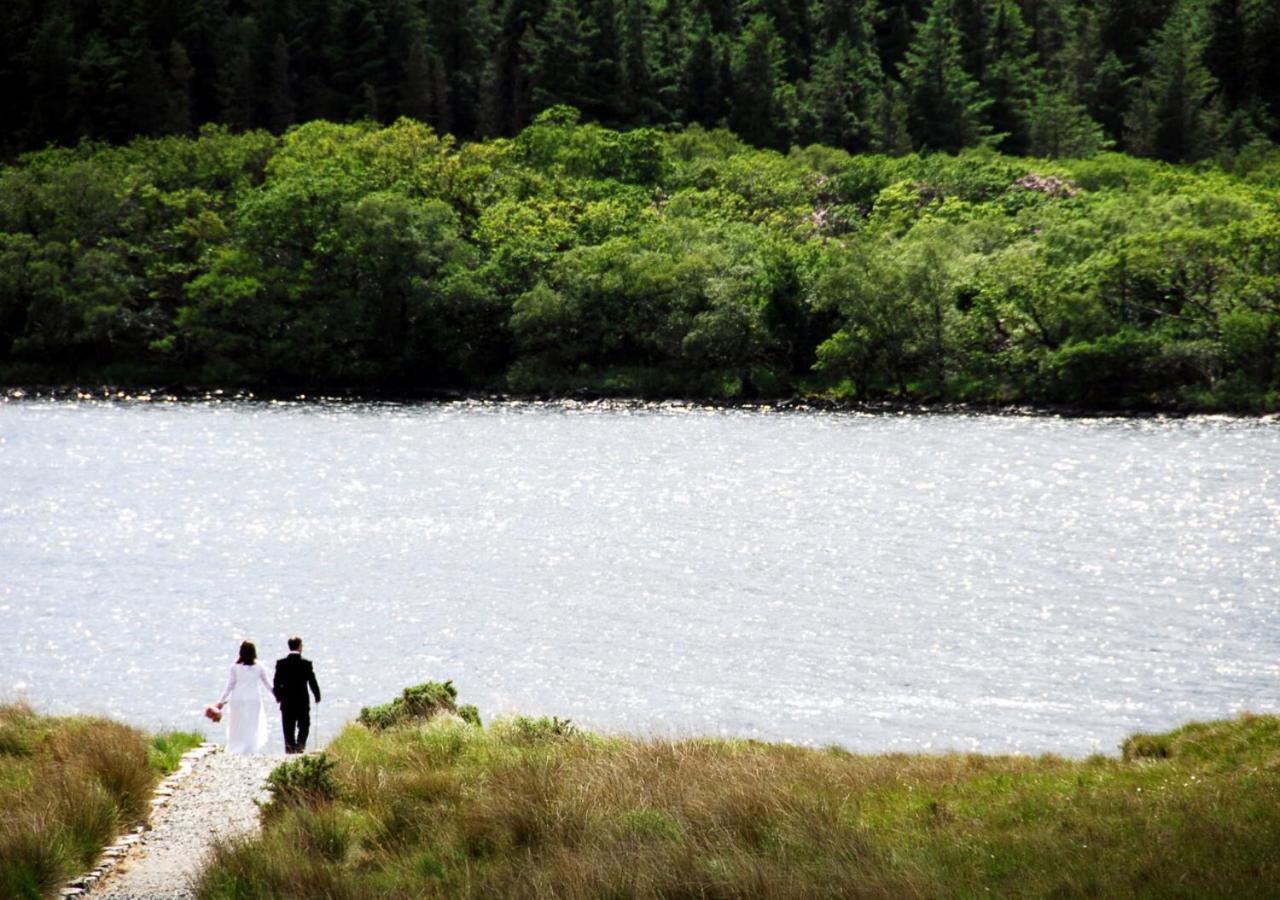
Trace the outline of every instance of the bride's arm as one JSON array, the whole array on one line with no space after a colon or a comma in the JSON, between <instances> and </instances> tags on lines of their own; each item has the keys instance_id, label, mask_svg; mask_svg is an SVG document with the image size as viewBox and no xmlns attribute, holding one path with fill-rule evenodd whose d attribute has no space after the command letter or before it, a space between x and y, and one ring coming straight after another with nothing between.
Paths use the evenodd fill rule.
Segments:
<instances>
[{"instance_id":1,"label":"bride's arm","mask_svg":"<svg viewBox=\"0 0 1280 900\"><path fill-rule=\"evenodd\" d=\"M226 687L217 704L220 707L225 704L232 691L235 684L236 676L236 666L232 665Z\"/></svg>"},{"instance_id":2,"label":"bride's arm","mask_svg":"<svg viewBox=\"0 0 1280 900\"><path fill-rule=\"evenodd\" d=\"M268 695L274 700L275 694L273 686L266 674L265 668L260 664L256 664L256 668L258 673L259 678Z\"/></svg>"}]
</instances>

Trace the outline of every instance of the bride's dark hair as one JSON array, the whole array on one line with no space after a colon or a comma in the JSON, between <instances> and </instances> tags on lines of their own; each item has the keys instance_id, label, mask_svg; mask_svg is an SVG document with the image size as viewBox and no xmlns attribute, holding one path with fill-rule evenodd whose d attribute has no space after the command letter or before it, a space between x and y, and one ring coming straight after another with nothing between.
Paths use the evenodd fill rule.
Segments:
<instances>
[{"instance_id":1,"label":"bride's dark hair","mask_svg":"<svg viewBox=\"0 0 1280 900\"><path fill-rule=\"evenodd\" d=\"M238 663L247 666L253 666L256 662L256 647L251 641L244 641L239 648L239 654Z\"/></svg>"}]
</instances>

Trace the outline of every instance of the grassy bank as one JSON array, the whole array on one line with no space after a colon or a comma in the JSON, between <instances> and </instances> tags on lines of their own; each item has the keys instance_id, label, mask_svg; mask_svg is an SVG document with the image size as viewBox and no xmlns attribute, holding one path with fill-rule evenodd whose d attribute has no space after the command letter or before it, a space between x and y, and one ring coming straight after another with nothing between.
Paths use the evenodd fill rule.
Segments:
<instances>
[{"instance_id":1,"label":"grassy bank","mask_svg":"<svg viewBox=\"0 0 1280 900\"><path fill-rule=\"evenodd\" d=\"M127 824L141 819L147 811L151 790L161 775L175 769L182 753L201 739L196 735L174 733L150 737L136 729L98 717L43 717L24 704L0 705L0 859L0 898L36 898L50 895L61 883L89 867L102 849Z\"/></svg>"},{"instance_id":2,"label":"grassy bank","mask_svg":"<svg viewBox=\"0 0 1280 900\"><path fill-rule=\"evenodd\" d=\"M512 719L482 728L449 716L422 722L423 709L379 707L342 732L325 754L278 769L264 834L250 842L221 846L198 886L201 898L289 896L801 897L832 896L1274 896L1280 865L1280 718L1268 715L1189 725L1168 734L1132 737L1120 758L1061 759L967 755L863 755L732 740L640 740L592 735L558 720Z\"/></svg>"}]
</instances>

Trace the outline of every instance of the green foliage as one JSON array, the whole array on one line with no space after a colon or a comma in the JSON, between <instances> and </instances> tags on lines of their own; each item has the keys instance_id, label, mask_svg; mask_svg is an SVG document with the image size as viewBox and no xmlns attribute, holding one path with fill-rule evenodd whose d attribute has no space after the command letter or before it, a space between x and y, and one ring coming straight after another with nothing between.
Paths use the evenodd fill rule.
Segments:
<instances>
[{"instance_id":1,"label":"green foliage","mask_svg":"<svg viewBox=\"0 0 1280 900\"><path fill-rule=\"evenodd\" d=\"M636 0L556 0L471 4L448 0L331 0L323 5L261 0L186 7L108 4L90 14L71 3L12 2L0 9L0 157L87 139L121 143L135 137L188 136L198 123L215 123L225 136L265 128L276 134L313 121L388 123L407 117L468 141L514 135L556 106L573 106L598 125L657 128L730 125L754 145L785 150L789 143L827 142L853 152L963 147L992 141L1019 154L1066 131L1089 144L1119 140L1124 149L1166 159L1196 159L1280 135L1280 67L1272 51L1280 34L1280 11L1264 0L1187 0L1128 5L1112 0L920 0L894 4L868 0L698 4Z\"/></svg>"},{"instance_id":2,"label":"green foliage","mask_svg":"<svg viewBox=\"0 0 1280 900\"><path fill-rule=\"evenodd\" d=\"M829 390L844 398L1077 404L1093 407L1272 409L1280 386L1280 222L1272 196L1280 184L1280 156L1259 146L1191 168L1100 151L1106 142L1075 100L1060 91L1016 110L1027 141L1054 163L971 149L958 154L856 155L820 143L782 153L752 148L724 129L616 131L581 121L576 109L553 106L515 138L457 145L423 124L402 119L386 126L311 121L277 137L207 128L199 136L39 151L0 171L0 381L157 383L414 394L474 389L744 399ZM947 66L966 56L940 5L911 58L939 37ZM992 20L983 59L1022 54L1017 16L1006 9L1004 50L996 52L1001 17ZM840 17L824 25L854 42L871 39ZM849 97L842 122L866 121ZM786 128L819 128L799 113Z\"/></svg>"},{"instance_id":3,"label":"green foliage","mask_svg":"<svg viewBox=\"0 0 1280 900\"><path fill-rule=\"evenodd\" d=\"M405 724L426 721L442 713L457 713L456 700L457 692L451 680L444 682L428 682L405 689L401 695L388 704L362 708L357 720L363 725L373 729L382 730Z\"/></svg>"},{"instance_id":4,"label":"green foliage","mask_svg":"<svg viewBox=\"0 0 1280 900\"><path fill-rule=\"evenodd\" d=\"M267 786L273 806L312 805L331 802L339 798L342 790L334 776L335 762L326 752L314 754L303 754L276 767L267 777Z\"/></svg>"},{"instance_id":5,"label":"green foliage","mask_svg":"<svg viewBox=\"0 0 1280 900\"><path fill-rule=\"evenodd\" d=\"M20 704L0 705L0 833L0 897L47 898L71 876L90 868L102 849L126 825L141 820L159 771L148 759L152 748L144 734L115 722L87 717L45 717ZM184 744L186 736L174 736L170 740Z\"/></svg>"},{"instance_id":6,"label":"green foliage","mask_svg":"<svg viewBox=\"0 0 1280 900\"><path fill-rule=\"evenodd\" d=\"M502 721L497 727L513 741L519 744L535 744L573 739L582 735L582 731L569 720L556 717L536 717L516 716Z\"/></svg>"},{"instance_id":7,"label":"green foliage","mask_svg":"<svg viewBox=\"0 0 1280 900\"><path fill-rule=\"evenodd\" d=\"M874 896L1266 896L1280 872L1273 848L1280 824L1279 718L1247 714L1235 720L1189 724L1167 734L1137 735L1125 742L1122 758L1073 759L969 754L864 755L738 740L640 740L578 733L556 718L500 720L488 729L346 729L332 744L337 800L282 806L252 839L218 845L194 888L198 898L258 896L515 896L532 893L574 898L621 896L829 896L856 891Z\"/></svg>"},{"instance_id":8,"label":"green foliage","mask_svg":"<svg viewBox=\"0 0 1280 900\"><path fill-rule=\"evenodd\" d=\"M183 754L201 744L204 740L200 734L186 732L168 732L153 736L148 747L148 759L151 769L162 776L177 770Z\"/></svg>"},{"instance_id":9,"label":"green foliage","mask_svg":"<svg viewBox=\"0 0 1280 900\"><path fill-rule=\"evenodd\" d=\"M910 131L918 146L933 150L953 151L985 142L990 136L991 128L984 120L984 114L992 101L982 93L977 81L963 66L961 52L961 34L954 16L954 0L932 0L926 19L919 25L900 72L908 99Z\"/></svg>"}]
</instances>

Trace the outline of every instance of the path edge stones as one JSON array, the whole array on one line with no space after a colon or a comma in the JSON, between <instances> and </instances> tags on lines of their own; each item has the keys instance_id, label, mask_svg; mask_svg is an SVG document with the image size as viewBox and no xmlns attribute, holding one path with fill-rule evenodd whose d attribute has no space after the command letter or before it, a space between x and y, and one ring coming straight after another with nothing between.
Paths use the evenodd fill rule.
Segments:
<instances>
[{"instance_id":1,"label":"path edge stones","mask_svg":"<svg viewBox=\"0 0 1280 900\"><path fill-rule=\"evenodd\" d=\"M154 818L168 803L180 786L194 771L199 762L214 753L222 752L221 745L206 741L183 754L176 769L160 781L153 790L146 821L133 826L121 834L100 853L97 863L92 869L69 881L59 890L57 896L64 898L84 895L99 884L122 862L129 858L132 852L145 843L145 833L153 827Z\"/></svg>"}]
</instances>

